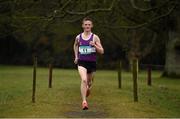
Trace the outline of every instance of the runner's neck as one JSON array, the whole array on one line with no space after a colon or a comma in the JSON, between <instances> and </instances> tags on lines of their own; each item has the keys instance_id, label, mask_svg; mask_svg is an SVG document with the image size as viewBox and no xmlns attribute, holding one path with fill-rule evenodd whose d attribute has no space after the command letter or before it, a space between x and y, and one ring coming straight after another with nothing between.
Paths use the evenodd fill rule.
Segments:
<instances>
[{"instance_id":1,"label":"runner's neck","mask_svg":"<svg viewBox=\"0 0 180 119\"><path fill-rule=\"evenodd\" d=\"M85 32L83 32L84 36L88 36L92 34L92 32L91 31L87 32L83 31Z\"/></svg>"},{"instance_id":2,"label":"runner's neck","mask_svg":"<svg viewBox=\"0 0 180 119\"><path fill-rule=\"evenodd\" d=\"M82 36L83 41L84 39L85 41L90 39L91 37L92 32L83 32L81 38Z\"/></svg>"}]
</instances>

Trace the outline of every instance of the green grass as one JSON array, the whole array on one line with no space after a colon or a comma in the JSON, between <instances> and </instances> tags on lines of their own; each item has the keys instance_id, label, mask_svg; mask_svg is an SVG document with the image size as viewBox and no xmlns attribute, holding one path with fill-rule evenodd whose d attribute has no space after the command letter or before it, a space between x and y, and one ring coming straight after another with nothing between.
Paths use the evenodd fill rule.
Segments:
<instances>
[{"instance_id":1,"label":"green grass","mask_svg":"<svg viewBox=\"0 0 180 119\"><path fill-rule=\"evenodd\" d=\"M80 81L78 73L76 70L71 70L53 69L53 88L51 89L48 88L48 68L37 68L37 82L36 103L33 104L31 101L32 89L32 67L0 66L0 117L78 117L144 117L180 117L180 80L176 79L160 78L161 72L154 71L152 74L153 81L151 87L146 85L146 72L142 71L140 73L138 82L139 102L133 102L132 83L132 79L131 74L127 72L123 72L122 76L123 78L122 85L122 89L118 89L117 72L113 71L97 71L91 95L88 99L89 103L89 111L82 111L81 108L80 85Z\"/></svg>"}]
</instances>

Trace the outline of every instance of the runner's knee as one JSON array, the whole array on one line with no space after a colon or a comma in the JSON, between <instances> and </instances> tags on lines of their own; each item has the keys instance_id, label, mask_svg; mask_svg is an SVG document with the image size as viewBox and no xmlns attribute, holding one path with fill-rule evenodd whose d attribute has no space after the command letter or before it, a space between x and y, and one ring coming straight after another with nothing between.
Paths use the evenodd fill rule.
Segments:
<instances>
[{"instance_id":1,"label":"runner's knee","mask_svg":"<svg viewBox=\"0 0 180 119\"><path fill-rule=\"evenodd\" d=\"M85 84L87 83L87 79L86 78L82 78L82 83L86 83Z\"/></svg>"}]
</instances>

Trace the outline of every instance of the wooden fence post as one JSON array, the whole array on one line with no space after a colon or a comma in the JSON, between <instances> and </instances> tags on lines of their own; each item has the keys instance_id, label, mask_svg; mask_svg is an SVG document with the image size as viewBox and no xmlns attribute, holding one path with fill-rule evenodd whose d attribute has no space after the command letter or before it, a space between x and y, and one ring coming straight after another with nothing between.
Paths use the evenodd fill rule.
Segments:
<instances>
[{"instance_id":1,"label":"wooden fence post","mask_svg":"<svg viewBox=\"0 0 180 119\"><path fill-rule=\"evenodd\" d=\"M152 66L149 64L147 68L147 76L148 74L147 78L147 82L148 86L151 86L152 78L151 79L151 74Z\"/></svg>"},{"instance_id":2,"label":"wooden fence post","mask_svg":"<svg viewBox=\"0 0 180 119\"><path fill-rule=\"evenodd\" d=\"M52 88L52 73L53 67L52 69L52 64L50 62L49 67L49 86L48 84L49 88Z\"/></svg>"},{"instance_id":3,"label":"wooden fence post","mask_svg":"<svg viewBox=\"0 0 180 119\"><path fill-rule=\"evenodd\" d=\"M35 99L36 89L36 75L37 61L37 57L35 56L33 56L33 80L32 93L32 102L35 103Z\"/></svg>"},{"instance_id":4,"label":"wooden fence post","mask_svg":"<svg viewBox=\"0 0 180 119\"><path fill-rule=\"evenodd\" d=\"M122 73L121 75L122 70L122 66L121 61L118 61L117 65L118 63L118 87L121 88L122 88Z\"/></svg>"},{"instance_id":5,"label":"wooden fence post","mask_svg":"<svg viewBox=\"0 0 180 119\"><path fill-rule=\"evenodd\" d=\"M132 69L133 73L132 71L133 77L133 90L134 98L134 102L138 102L138 87L137 83L138 77L138 59L133 59L132 66L133 64Z\"/></svg>"}]
</instances>

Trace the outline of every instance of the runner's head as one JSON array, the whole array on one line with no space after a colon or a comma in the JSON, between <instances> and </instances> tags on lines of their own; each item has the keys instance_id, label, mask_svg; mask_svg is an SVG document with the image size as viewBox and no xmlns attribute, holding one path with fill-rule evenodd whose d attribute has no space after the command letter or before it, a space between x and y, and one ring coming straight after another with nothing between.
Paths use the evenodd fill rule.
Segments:
<instances>
[{"instance_id":1,"label":"runner's head","mask_svg":"<svg viewBox=\"0 0 180 119\"><path fill-rule=\"evenodd\" d=\"M82 24L82 28L83 28L85 32L90 32L93 27L93 23L91 18L87 18L87 17L83 19Z\"/></svg>"}]
</instances>

